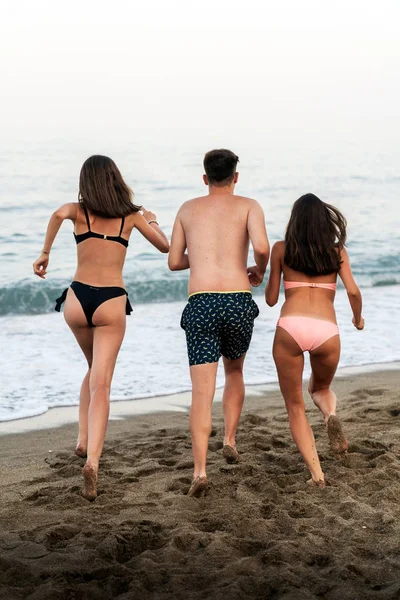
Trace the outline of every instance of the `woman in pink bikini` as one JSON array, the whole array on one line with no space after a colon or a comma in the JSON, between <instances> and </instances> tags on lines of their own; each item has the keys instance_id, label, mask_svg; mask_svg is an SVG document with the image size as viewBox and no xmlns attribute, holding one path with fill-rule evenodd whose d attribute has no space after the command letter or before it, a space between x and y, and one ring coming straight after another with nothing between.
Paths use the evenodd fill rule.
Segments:
<instances>
[{"instance_id":1,"label":"woman in pink bikini","mask_svg":"<svg viewBox=\"0 0 400 600\"><path fill-rule=\"evenodd\" d=\"M278 300L282 272L285 292L285 299L277 325L273 348L273 356L277 369L280 387L287 408L292 436L311 474L310 484L325 488L324 476L316 450L314 437L306 416L302 388L302 379L305 351L309 351L312 372L308 389L314 403L322 413L327 427L331 448L335 456L347 452L348 444L336 413L336 396L330 388L340 358L340 341L334 306L337 274L346 288L353 315L353 325L361 331L364 327L364 320L362 316L362 297L353 277L347 252L344 246L346 239L346 220L337 209L323 202L313 194L306 194L298 199L294 204L284 240L274 244L271 256L270 276L265 291L266 303L272 307Z\"/></svg>"}]
</instances>

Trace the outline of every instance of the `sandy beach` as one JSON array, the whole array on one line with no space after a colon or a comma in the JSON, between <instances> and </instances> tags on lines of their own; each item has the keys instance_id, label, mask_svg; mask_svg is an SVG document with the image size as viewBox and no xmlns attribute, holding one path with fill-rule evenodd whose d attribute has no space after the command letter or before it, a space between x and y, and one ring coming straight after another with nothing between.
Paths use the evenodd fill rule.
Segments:
<instances>
[{"instance_id":1,"label":"sandy beach","mask_svg":"<svg viewBox=\"0 0 400 600\"><path fill-rule=\"evenodd\" d=\"M256 392L249 387L238 436L241 464L228 466L221 456L222 430L221 403L214 404L214 427L209 445L209 487L205 496L197 500L186 496L192 472L187 410L120 418L110 421L101 468L98 499L92 504L80 497L82 460L73 455L77 424L0 436L1 497L0 516L0 598L40 600L80 599L84 600L133 599L221 599L352 600L400 598L400 429L399 370L348 375L337 379L334 388L340 400L340 413L350 445L348 454L341 462L332 457L322 419L307 397L308 411L328 484L325 490L307 488L308 474L291 439L281 393L258 386Z\"/></svg>"}]
</instances>

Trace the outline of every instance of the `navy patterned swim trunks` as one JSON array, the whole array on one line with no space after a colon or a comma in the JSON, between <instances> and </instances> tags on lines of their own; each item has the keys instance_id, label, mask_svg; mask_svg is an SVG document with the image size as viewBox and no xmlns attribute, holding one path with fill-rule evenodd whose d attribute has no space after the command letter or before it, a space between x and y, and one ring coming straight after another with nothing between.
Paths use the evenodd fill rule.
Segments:
<instances>
[{"instance_id":1,"label":"navy patterned swim trunks","mask_svg":"<svg viewBox=\"0 0 400 600\"><path fill-rule=\"evenodd\" d=\"M241 357L249 348L253 330L254 320L259 315L259 310L250 292L204 292L191 295L182 314L181 326L185 331L190 366L209 363L217 362L222 355L231 360L235 360Z\"/></svg>"}]
</instances>

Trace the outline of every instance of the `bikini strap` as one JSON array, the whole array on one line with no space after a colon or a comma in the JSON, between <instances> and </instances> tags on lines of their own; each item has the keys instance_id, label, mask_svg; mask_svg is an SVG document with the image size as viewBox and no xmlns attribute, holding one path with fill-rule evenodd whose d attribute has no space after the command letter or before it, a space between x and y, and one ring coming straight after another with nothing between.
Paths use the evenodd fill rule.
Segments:
<instances>
[{"instance_id":1,"label":"bikini strap","mask_svg":"<svg viewBox=\"0 0 400 600\"><path fill-rule=\"evenodd\" d=\"M122 217L120 230L119 232L119 236L120 238L124 227L125 219L126 218Z\"/></svg>"},{"instance_id":2,"label":"bikini strap","mask_svg":"<svg viewBox=\"0 0 400 600\"><path fill-rule=\"evenodd\" d=\"M90 222L87 210L84 204L83 203L82 207L84 211L88 228L89 231L91 231L90 224Z\"/></svg>"}]
</instances>

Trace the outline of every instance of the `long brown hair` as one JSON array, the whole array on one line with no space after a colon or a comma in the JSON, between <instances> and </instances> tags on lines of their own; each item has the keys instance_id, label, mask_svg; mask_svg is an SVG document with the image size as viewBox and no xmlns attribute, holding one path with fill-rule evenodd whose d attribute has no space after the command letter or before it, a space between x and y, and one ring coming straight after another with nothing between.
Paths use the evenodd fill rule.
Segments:
<instances>
[{"instance_id":1,"label":"long brown hair","mask_svg":"<svg viewBox=\"0 0 400 600\"><path fill-rule=\"evenodd\" d=\"M79 203L91 212L100 216L108 218L124 217L132 213L140 211L141 207L132 203L133 192L124 181L120 172L113 160L108 157L100 155L93 155L86 160L81 169L79 183Z\"/></svg>"},{"instance_id":2,"label":"long brown hair","mask_svg":"<svg viewBox=\"0 0 400 600\"><path fill-rule=\"evenodd\" d=\"M339 272L341 263L340 252L345 245L347 221L339 210L332 206L323 202L315 194L308 193L299 198L293 205L292 212L287 227L285 237L285 250L284 261L287 266L309 276L326 275Z\"/></svg>"}]
</instances>

